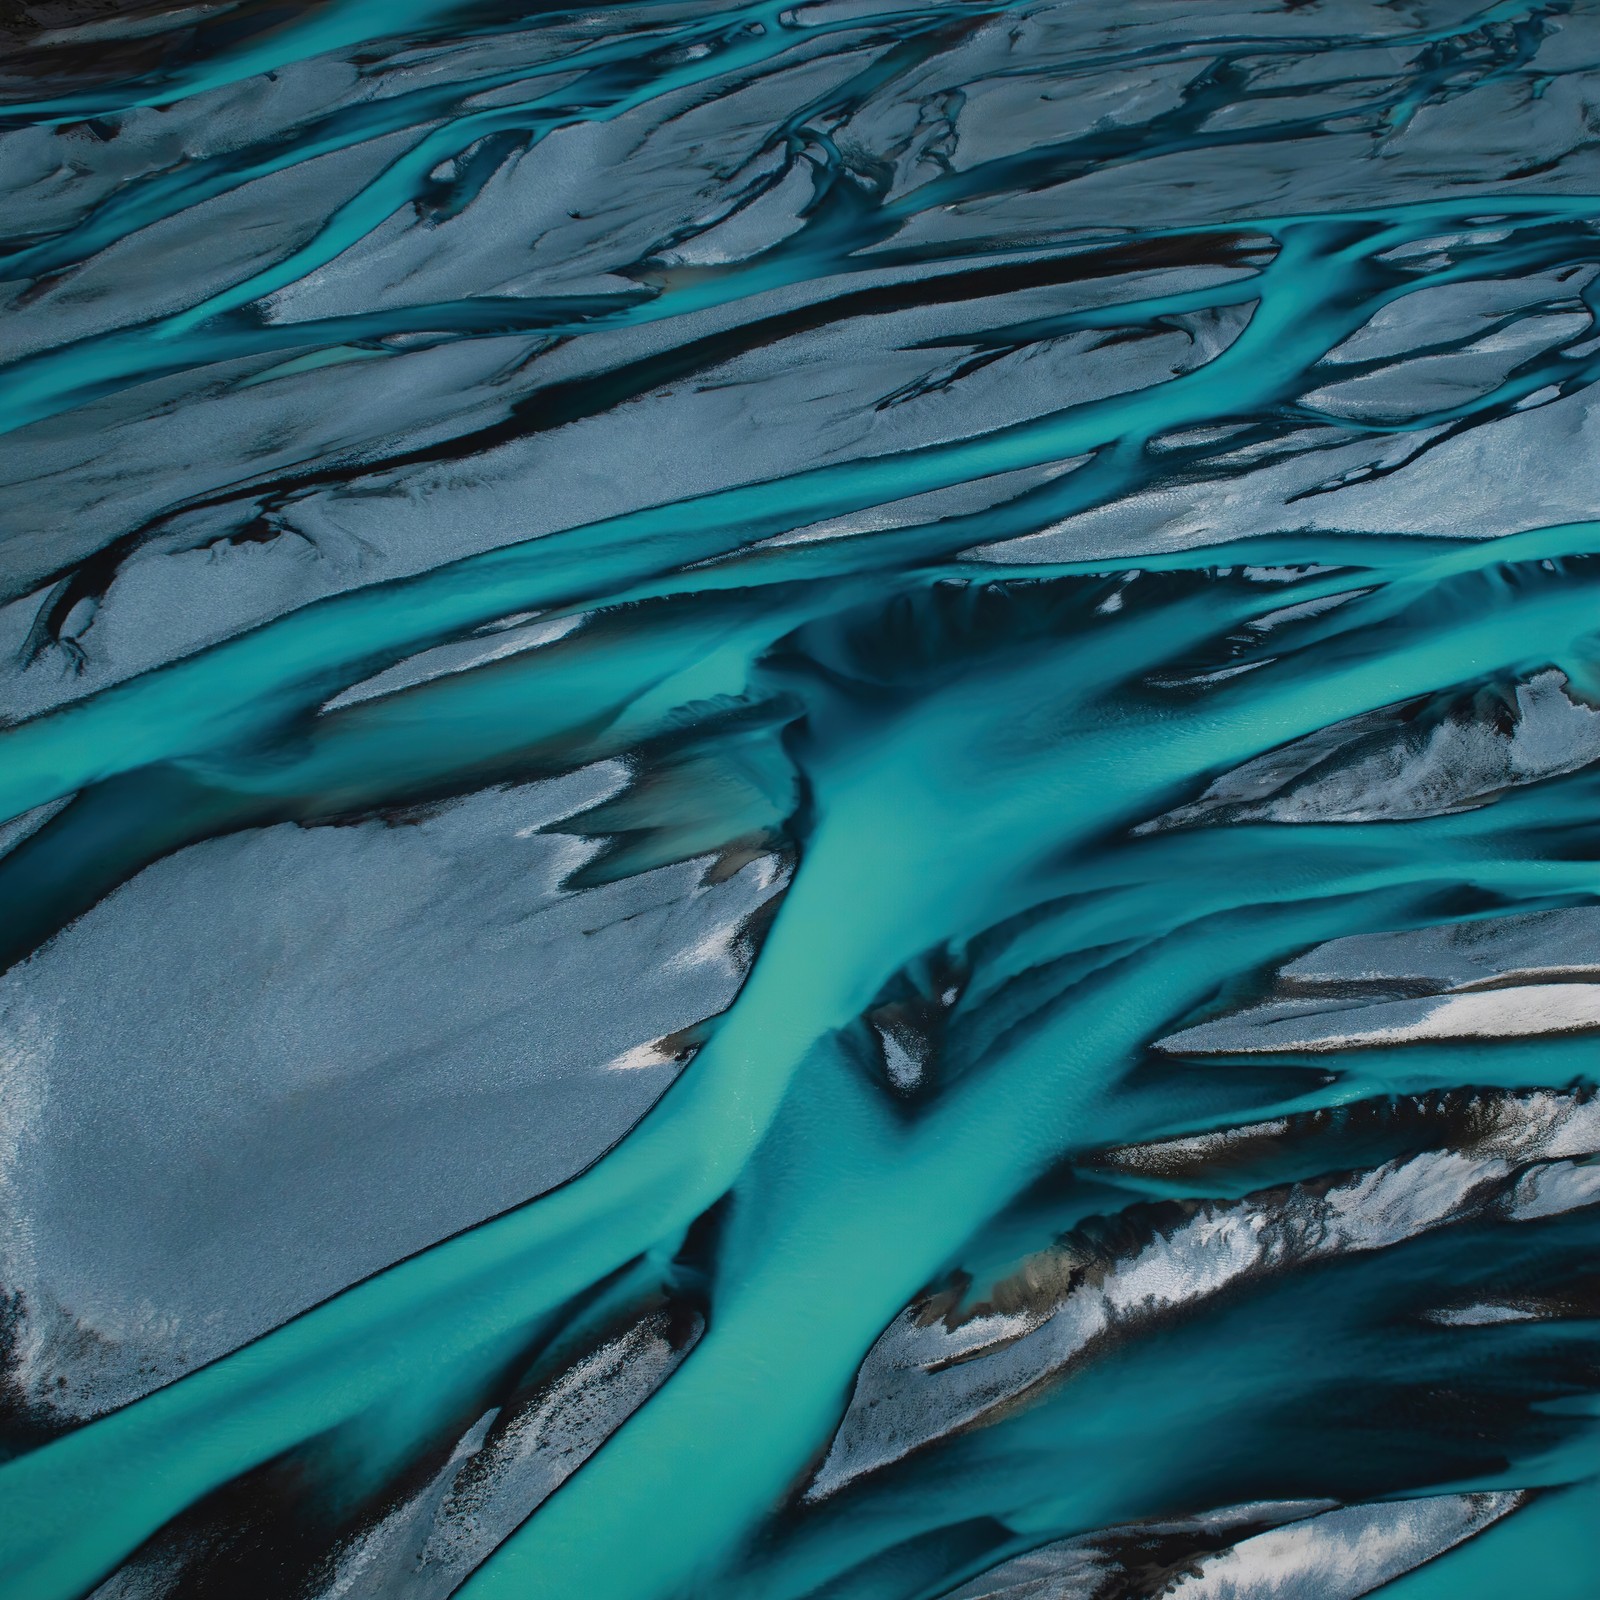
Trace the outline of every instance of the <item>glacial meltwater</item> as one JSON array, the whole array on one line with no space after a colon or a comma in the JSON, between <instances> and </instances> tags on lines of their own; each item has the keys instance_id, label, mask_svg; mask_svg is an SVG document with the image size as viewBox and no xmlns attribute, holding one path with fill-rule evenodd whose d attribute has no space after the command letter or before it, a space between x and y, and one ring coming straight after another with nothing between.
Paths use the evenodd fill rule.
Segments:
<instances>
[{"instance_id":1,"label":"glacial meltwater","mask_svg":"<svg viewBox=\"0 0 1600 1600\"><path fill-rule=\"evenodd\" d=\"M1600 1560L1600 0L161 0L4 0L0 5L0 1516L0 1600L1595 1600Z\"/></svg>"}]
</instances>

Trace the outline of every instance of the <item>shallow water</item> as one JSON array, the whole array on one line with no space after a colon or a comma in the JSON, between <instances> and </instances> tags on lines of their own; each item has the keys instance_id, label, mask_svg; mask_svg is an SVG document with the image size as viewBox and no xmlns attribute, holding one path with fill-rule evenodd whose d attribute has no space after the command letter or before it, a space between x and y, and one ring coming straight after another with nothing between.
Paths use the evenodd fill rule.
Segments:
<instances>
[{"instance_id":1,"label":"shallow water","mask_svg":"<svg viewBox=\"0 0 1600 1600\"><path fill-rule=\"evenodd\" d=\"M157 8L46 0L0 8L5 361L0 389L0 905L0 1592L20 1600L513 1600L933 1600L1589 1597L1600 1514L1600 1117L1593 1039L1600 1026L1600 410L1600 7L1351 0L614 5L600 10L363 0Z\"/></svg>"}]
</instances>

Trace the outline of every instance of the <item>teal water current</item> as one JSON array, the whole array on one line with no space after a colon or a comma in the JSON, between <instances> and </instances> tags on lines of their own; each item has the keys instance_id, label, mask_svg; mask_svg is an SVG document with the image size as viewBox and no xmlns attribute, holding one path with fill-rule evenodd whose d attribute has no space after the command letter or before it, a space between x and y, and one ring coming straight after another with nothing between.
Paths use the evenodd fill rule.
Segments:
<instances>
[{"instance_id":1,"label":"teal water current","mask_svg":"<svg viewBox=\"0 0 1600 1600\"><path fill-rule=\"evenodd\" d=\"M1592 1600L1600 1573L1600 9L1589 0L1125 0L508 3L33 0L0 6L0 909L0 1595L6 1600L1354 1600Z\"/></svg>"}]
</instances>

